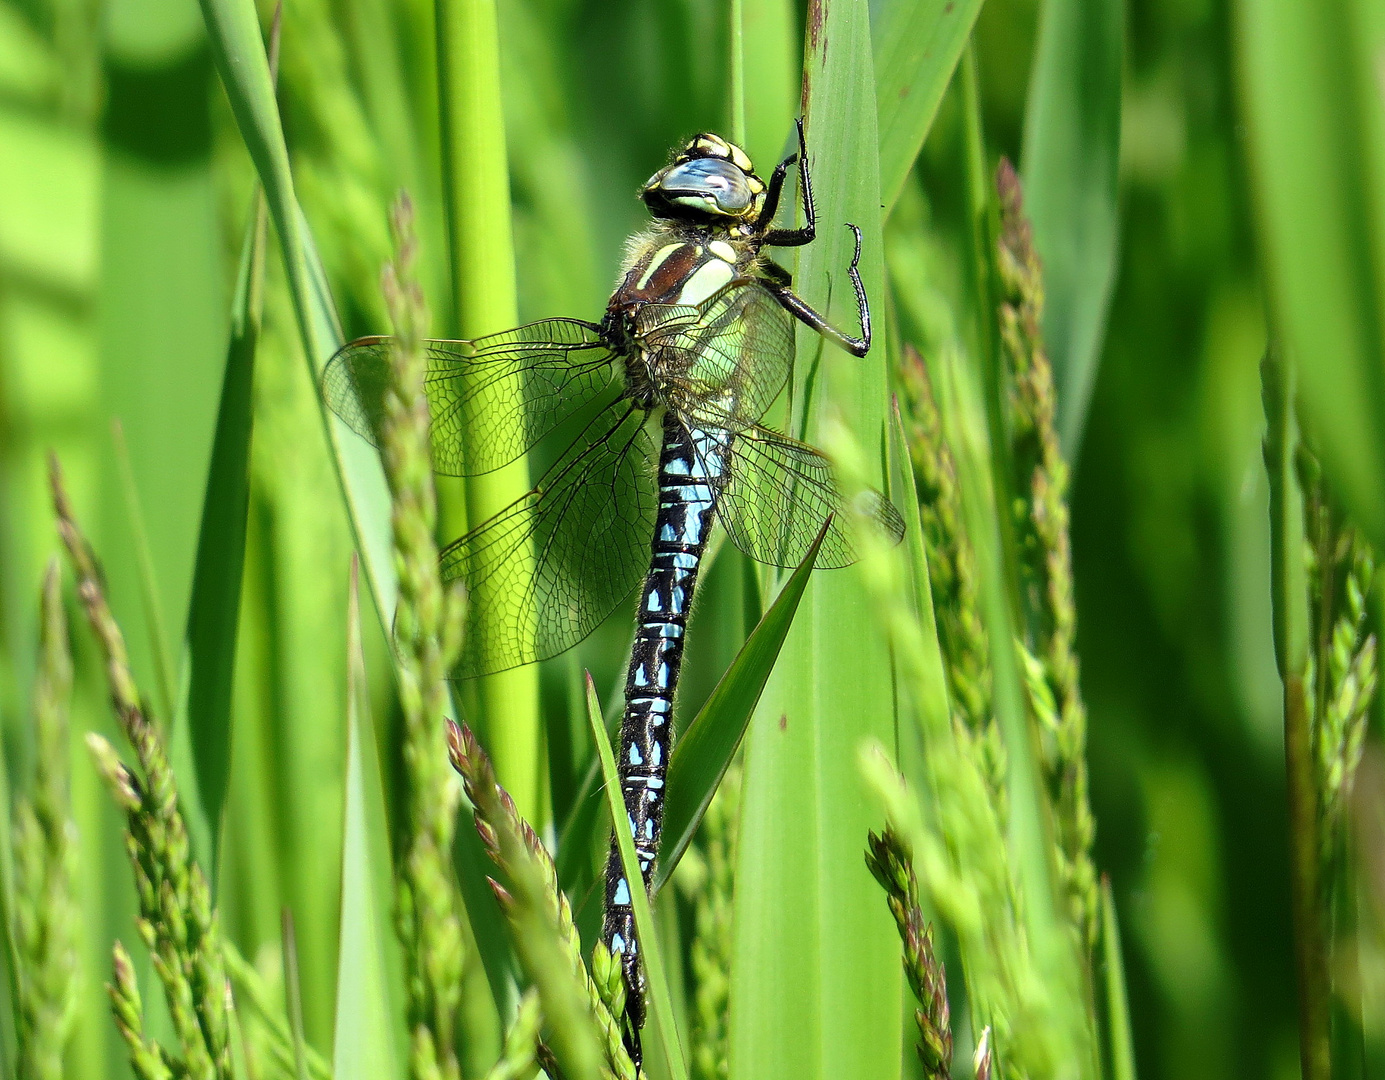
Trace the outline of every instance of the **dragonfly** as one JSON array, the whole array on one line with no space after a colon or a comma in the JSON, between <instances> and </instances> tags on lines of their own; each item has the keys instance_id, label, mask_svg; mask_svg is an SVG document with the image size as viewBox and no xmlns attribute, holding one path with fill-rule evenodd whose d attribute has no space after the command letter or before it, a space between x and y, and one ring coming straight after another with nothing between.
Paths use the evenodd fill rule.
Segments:
<instances>
[{"instance_id":1,"label":"dragonfly","mask_svg":"<svg viewBox=\"0 0 1385 1080\"><path fill-rule=\"evenodd\" d=\"M859 336L841 331L794 292L790 274L762 251L810 244L816 237L816 215L802 121L797 122L798 148L778 163L766 184L741 148L711 132L695 135L639 191L654 222L630 240L616 287L600 322L554 317L474 340L426 342L433 465L443 475L479 476L512 462L558 429L578 432L529 492L446 547L440 555L443 578L464 581L472 597L458 678L470 678L553 657L584 639L639 586L635 634L626 680L617 765L644 888L654 873L662 827L665 777L673 743L673 707L694 593L714 520L750 558L778 567L796 567L821 533L817 568L843 567L855 560L860 523L894 543L904 535L901 516L879 492L867 490L848 507L828 461L817 449L764 426L765 415L786 385L793 359L795 319L858 358L871 347L871 313L860 275L861 231L849 222L856 246L848 270L860 322ZM326 366L322 390L331 409L359 434L379 445L391 342L374 336L347 344ZM628 882L613 838L607 864L602 940L621 961L627 985L626 1043L638 1060L645 988ZM791 229L774 225L787 176L796 163L804 224Z\"/></svg>"}]
</instances>

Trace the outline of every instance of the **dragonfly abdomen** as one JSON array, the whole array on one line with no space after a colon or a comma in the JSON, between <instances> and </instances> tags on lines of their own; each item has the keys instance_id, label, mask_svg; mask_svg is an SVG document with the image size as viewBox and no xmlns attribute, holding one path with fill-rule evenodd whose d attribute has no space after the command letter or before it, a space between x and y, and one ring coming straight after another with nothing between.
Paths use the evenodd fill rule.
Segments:
<instances>
[{"instance_id":1,"label":"dragonfly abdomen","mask_svg":"<svg viewBox=\"0 0 1385 1080\"><path fill-rule=\"evenodd\" d=\"M621 729L618 765L634 845L646 889L653 874L662 826L665 777L673 742L672 709L684 648L685 632L701 559L715 514L718 495L724 484L730 432L689 429L670 412L666 414L658 475L658 503L650 569L640 595L637 628L627 677L625 710ZM643 978L640 971L629 887L614 840L608 859L603 939L613 953L621 953L628 989L628 1006L637 1032L643 1018Z\"/></svg>"}]
</instances>

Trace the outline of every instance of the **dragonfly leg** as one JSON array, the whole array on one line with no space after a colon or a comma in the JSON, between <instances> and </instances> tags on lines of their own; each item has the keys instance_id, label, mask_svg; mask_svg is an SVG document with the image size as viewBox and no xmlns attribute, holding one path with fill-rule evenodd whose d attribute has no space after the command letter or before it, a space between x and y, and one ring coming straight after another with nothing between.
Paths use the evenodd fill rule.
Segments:
<instances>
[{"instance_id":1,"label":"dragonfly leg","mask_svg":"<svg viewBox=\"0 0 1385 1080\"><path fill-rule=\"evenodd\" d=\"M793 292L790 287L771 272L762 281L763 285L790 314L823 336L857 357L864 357L870 348L872 333L869 304L858 270L862 247L861 231L856 225L847 223L855 237L855 251L848 271L855 295L861 327L861 337L854 337L833 326L819 313Z\"/></svg>"},{"instance_id":2,"label":"dragonfly leg","mask_svg":"<svg viewBox=\"0 0 1385 1080\"><path fill-rule=\"evenodd\" d=\"M778 285L788 288L792 283L792 273L781 265L769 259L765 259L761 265L760 271L764 276Z\"/></svg>"},{"instance_id":3,"label":"dragonfly leg","mask_svg":"<svg viewBox=\"0 0 1385 1080\"><path fill-rule=\"evenodd\" d=\"M815 204L812 193L806 144L802 119L797 119L796 124L800 149L778 165L771 177L765 208L757 224L765 230L763 243L772 246L801 246L814 241L816 233L816 219ZM777 211L778 203L787 169L796 161L799 167L800 189L806 224L799 229L783 230L769 228Z\"/></svg>"}]
</instances>

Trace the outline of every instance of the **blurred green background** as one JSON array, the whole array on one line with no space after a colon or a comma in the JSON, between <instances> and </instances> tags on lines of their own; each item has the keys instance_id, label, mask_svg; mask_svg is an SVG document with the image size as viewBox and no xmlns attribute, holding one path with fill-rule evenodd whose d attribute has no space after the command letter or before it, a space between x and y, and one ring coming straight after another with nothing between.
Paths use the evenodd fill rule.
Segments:
<instances>
[{"instance_id":1,"label":"blurred green background","mask_svg":"<svg viewBox=\"0 0 1385 1080\"><path fill-rule=\"evenodd\" d=\"M1144 1078L1277 1077L1296 1074L1279 698L1270 631L1268 518L1257 366L1267 334L1255 258L1230 5L1213 0L1127 4L1121 152L1119 269L1088 419L1074 466L1073 540L1099 866L1111 875L1122 922L1140 1073ZM56 546L43 484L44 454L57 451L109 570L111 590L145 688L168 687L156 658L180 641L224 355L235 266L250 207L253 174L216 78L194 0L0 0L0 722L11 783L32 772L27 713L41 566ZM248 956L277 939L281 903L297 917L309 1039L330 1046L338 901L318 884L338 880L346 565L351 541L275 257L270 256L264 342L257 363L252 495L237 677L234 761L220 884L224 925ZM501 29L521 314L595 316L605 299L624 238L641 221L634 189L690 131L725 127L723 5L706 0L501 0ZM416 195L424 247L445 244L433 110L431 5L424 0L292 0L285 9L280 91L299 189L349 335L383 328L376 278L388 251L387 206L401 184ZM112 935L128 933L131 903L113 812L74 736L74 794L83 841L85 1010L97 1016ZM990 151L1019 159L1037 16L1034 0L989 0L977 26L978 61ZM919 173L938 218L959 198L960 110L949 94L925 150ZM81 1023L74 1076L125 1075L111 1025ZM81 633L75 731L111 728ZM800 57L749 54L748 89L784 86ZM782 123L749 134L750 152L767 172L795 102L781 93ZM626 642L623 629L583 649L582 661L612 671ZM438 334L449 329L446 281L427 282ZM141 596L140 560L152 567L157 595ZM546 693L563 694L563 678L546 676Z\"/></svg>"}]
</instances>

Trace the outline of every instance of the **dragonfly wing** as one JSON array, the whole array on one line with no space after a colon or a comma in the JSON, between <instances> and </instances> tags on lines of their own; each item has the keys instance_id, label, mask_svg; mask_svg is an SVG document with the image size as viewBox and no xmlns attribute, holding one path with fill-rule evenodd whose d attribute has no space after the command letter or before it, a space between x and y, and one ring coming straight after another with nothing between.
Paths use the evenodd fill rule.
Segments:
<instances>
[{"instance_id":1,"label":"dragonfly wing","mask_svg":"<svg viewBox=\"0 0 1385 1080\"><path fill-rule=\"evenodd\" d=\"M568 319L548 319L471 341L425 341L427 368L425 384L430 410L434 469L443 474L465 476L490 472L514 460L569 416L594 399L612 381L611 356L594 324ZM390 338L372 337L349 343L332 358L323 374L323 394L330 408L351 428L378 446L389 382Z\"/></svg>"},{"instance_id":2,"label":"dragonfly wing","mask_svg":"<svg viewBox=\"0 0 1385 1080\"><path fill-rule=\"evenodd\" d=\"M465 582L469 596L467 634L458 674L470 678L555 656L585 638L630 594L647 568L657 502L655 471L657 451L644 425L644 413L619 400L598 414L532 491L449 546L442 554L443 578Z\"/></svg>"},{"instance_id":3,"label":"dragonfly wing","mask_svg":"<svg viewBox=\"0 0 1385 1080\"><path fill-rule=\"evenodd\" d=\"M787 381L793 355L793 330L789 315L764 287L752 280L734 281L697 307L649 305L640 312L636 331L649 349L651 368L664 385L669 406L695 426L738 431L759 421Z\"/></svg>"},{"instance_id":4,"label":"dragonfly wing","mask_svg":"<svg viewBox=\"0 0 1385 1080\"><path fill-rule=\"evenodd\" d=\"M828 459L810 446L758 426L738 433L732 442L730 475L720 495L718 513L732 541L739 549L758 561L781 567L795 567L804 557L829 515L833 517L815 564L824 569L847 566L857 558L856 528L875 529L887 542L896 543L904 536L904 522L895 508L880 492L870 489L861 492L849 512Z\"/></svg>"}]
</instances>

